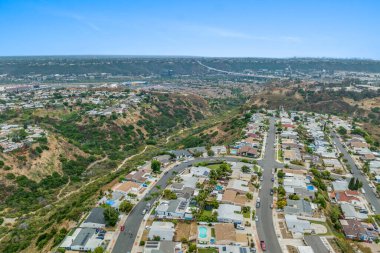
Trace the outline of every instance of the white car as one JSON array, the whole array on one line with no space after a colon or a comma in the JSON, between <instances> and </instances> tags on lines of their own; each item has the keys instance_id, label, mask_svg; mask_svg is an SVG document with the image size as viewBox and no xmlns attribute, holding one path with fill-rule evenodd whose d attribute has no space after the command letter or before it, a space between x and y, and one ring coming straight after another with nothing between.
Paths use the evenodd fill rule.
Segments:
<instances>
[{"instance_id":1,"label":"white car","mask_svg":"<svg viewBox=\"0 0 380 253\"><path fill-rule=\"evenodd\" d=\"M259 220L257 214L255 217L255 221L258 222Z\"/></svg>"}]
</instances>

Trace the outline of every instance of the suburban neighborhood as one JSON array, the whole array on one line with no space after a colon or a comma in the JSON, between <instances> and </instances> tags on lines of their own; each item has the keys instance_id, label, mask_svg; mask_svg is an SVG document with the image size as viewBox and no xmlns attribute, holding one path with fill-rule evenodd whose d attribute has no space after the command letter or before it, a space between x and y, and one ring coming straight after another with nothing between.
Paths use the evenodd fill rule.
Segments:
<instances>
[{"instance_id":1,"label":"suburban neighborhood","mask_svg":"<svg viewBox=\"0 0 380 253\"><path fill-rule=\"evenodd\" d=\"M321 114L278 110L252 114L241 140L228 146L197 147L179 150L172 150L158 156L121 178L119 182L100 196L97 204L88 215L65 239L59 247L72 251L94 250L100 246L110 252L120 252L127 247L132 252L272 252L271 248L280 247L282 252L340 252L333 238L336 232L346 238L368 244L379 241L378 190L380 167L375 165L380 162L380 154L372 151L359 129L348 120ZM267 209L275 238L263 240L261 225L266 223L263 211ZM266 159L270 159L275 166L268 168ZM347 153L343 153L337 143L343 146ZM365 190L366 186L370 188L370 193ZM351 160L356 167L350 166Z\"/></svg>"}]
</instances>

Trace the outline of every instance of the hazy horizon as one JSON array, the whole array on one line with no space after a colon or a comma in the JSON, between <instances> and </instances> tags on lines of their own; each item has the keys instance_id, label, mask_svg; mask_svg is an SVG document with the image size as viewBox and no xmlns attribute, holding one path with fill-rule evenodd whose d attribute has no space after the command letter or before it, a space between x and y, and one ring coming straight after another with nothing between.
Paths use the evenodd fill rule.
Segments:
<instances>
[{"instance_id":1,"label":"hazy horizon","mask_svg":"<svg viewBox=\"0 0 380 253\"><path fill-rule=\"evenodd\" d=\"M39 0L19 1L2 0L0 4L0 27L4 35L0 41L0 56L46 56L93 55L170 56L209 57L308 58L335 58L380 59L380 26L380 18L376 11L380 9L380 1L299 1L225 1L154 1L144 0L136 2L128 1L56 1L52 2Z\"/></svg>"}]
</instances>

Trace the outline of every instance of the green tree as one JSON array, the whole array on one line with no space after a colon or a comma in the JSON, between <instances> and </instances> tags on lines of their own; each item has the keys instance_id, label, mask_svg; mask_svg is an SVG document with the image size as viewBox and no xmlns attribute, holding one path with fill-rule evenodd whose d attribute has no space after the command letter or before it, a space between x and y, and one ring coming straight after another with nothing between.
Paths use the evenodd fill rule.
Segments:
<instances>
[{"instance_id":1,"label":"green tree","mask_svg":"<svg viewBox=\"0 0 380 253\"><path fill-rule=\"evenodd\" d=\"M350 190L354 190L355 186L355 179L353 176L350 180L348 187Z\"/></svg>"},{"instance_id":2,"label":"green tree","mask_svg":"<svg viewBox=\"0 0 380 253\"><path fill-rule=\"evenodd\" d=\"M341 135L346 135L347 134L347 130L341 126L338 128L338 133Z\"/></svg>"},{"instance_id":3,"label":"green tree","mask_svg":"<svg viewBox=\"0 0 380 253\"><path fill-rule=\"evenodd\" d=\"M187 251L191 252L189 253L196 252L197 247L195 243L191 243L189 246L189 250Z\"/></svg>"},{"instance_id":4,"label":"green tree","mask_svg":"<svg viewBox=\"0 0 380 253\"><path fill-rule=\"evenodd\" d=\"M119 208L120 211L125 213L129 213L132 209L134 205L130 202L125 200L121 202Z\"/></svg>"},{"instance_id":5,"label":"green tree","mask_svg":"<svg viewBox=\"0 0 380 253\"><path fill-rule=\"evenodd\" d=\"M153 172L158 173L160 172L161 167L161 163L158 161L157 160L153 160L151 163L151 168Z\"/></svg>"},{"instance_id":6,"label":"green tree","mask_svg":"<svg viewBox=\"0 0 380 253\"><path fill-rule=\"evenodd\" d=\"M103 253L104 251L103 247L100 246L94 249L94 253Z\"/></svg>"},{"instance_id":7,"label":"green tree","mask_svg":"<svg viewBox=\"0 0 380 253\"><path fill-rule=\"evenodd\" d=\"M284 178L285 177L285 173L281 170L280 169L277 173L277 177L280 178Z\"/></svg>"},{"instance_id":8,"label":"green tree","mask_svg":"<svg viewBox=\"0 0 380 253\"><path fill-rule=\"evenodd\" d=\"M241 171L244 173L249 173L251 171L249 167L245 165L243 167L242 165Z\"/></svg>"},{"instance_id":9,"label":"green tree","mask_svg":"<svg viewBox=\"0 0 380 253\"><path fill-rule=\"evenodd\" d=\"M163 198L166 199L170 200L173 199L177 199L177 195L172 191L169 189L165 189L163 192Z\"/></svg>"},{"instance_id":10,"label":"green tree","mask_svg":"<svg viewBox=\"0 0 380 253\"><path fill-rule=\"evenodd\" d=\"M354 190L359 190L362 186L362 184L358 178L356 178L355 185L354 186Z\"/></svg>"},{"instance_id":11,"label":"green tree","mask_svg":"<svg viewBox=\"0 0 380 253\"><path fill-rule=\"evenodd\" d=\"M287 204L287 203L286 199L281 199L277 201L277 208L279 209L283 209Z\"/></svg>"},{"instance_id":12,"label":"green tree","mask_svg":"<svg viewBox=\"0 0 380 253\"><path fill-rule=\"evenodd\" d=\"M252 200L253 199L253 195L249 192L247 192L246 195L247 199Z\"/></svg>"},{"instance_id":13,"label":"green tree","mask_svg":"<svg viewBox=\"0 0 380 253\"><path fill-rule=\"evenodd\" d=\"M113 208L109 206L106 206L104 210L104 217L106 222L108 226L115 226L118 220L119 212Z\"/></svg>"}]
</instances>

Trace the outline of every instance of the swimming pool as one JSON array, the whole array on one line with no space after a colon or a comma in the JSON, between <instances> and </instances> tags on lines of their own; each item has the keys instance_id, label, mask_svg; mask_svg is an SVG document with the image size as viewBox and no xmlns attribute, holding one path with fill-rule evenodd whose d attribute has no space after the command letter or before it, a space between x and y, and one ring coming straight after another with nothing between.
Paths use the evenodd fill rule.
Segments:
<instances>
[{"instance_id":1,"label":"swimming pool","mask_svg":"<svg viewBox=\"0 0 380 253\"><path fill-rule=\"evenodd\" d=\"M198 230L198 234L199 238L206 238L207 236L207 228L205 227L199 227Z\"/></svg>"},{"instance_id":2,"label":"swimming pool","mask_svg":"<svg viewBox=\"0 0 380 253\"><path fill-rule=\"evenodd\" d=\"M218 184L215 188L215 190L219 191L223 190L223 186L219 185Z\"/></svg>"},{"instance_id":3,"label":"swimming pool","mask_svg":"<svg viewBox=\"0 0 380 253\"><path fill-rule=\"evenodd\" d=\"M307 190L312 191L316 190L315 189L313 185L307 185Z\"/></svg>"}]
</instances>

